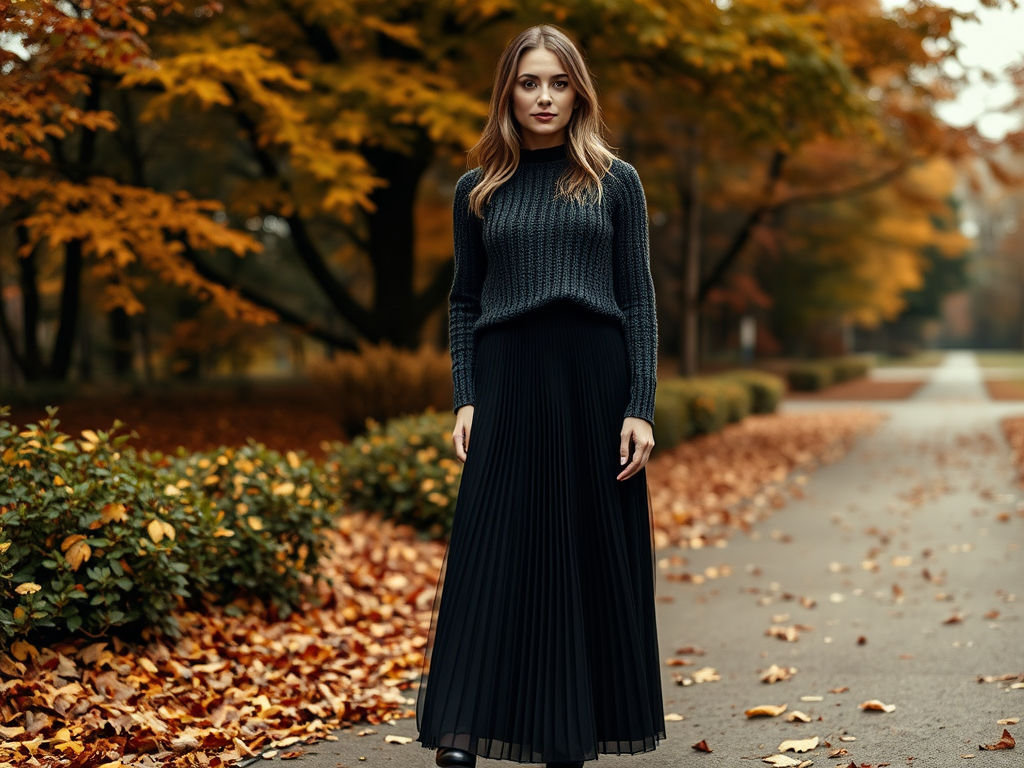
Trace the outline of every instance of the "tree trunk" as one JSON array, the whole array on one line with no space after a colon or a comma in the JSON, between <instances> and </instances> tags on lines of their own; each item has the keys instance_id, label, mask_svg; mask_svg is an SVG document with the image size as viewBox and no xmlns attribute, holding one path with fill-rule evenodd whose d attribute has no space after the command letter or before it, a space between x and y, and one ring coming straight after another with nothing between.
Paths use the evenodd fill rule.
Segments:
<instances>
[{"instance_id":1,"label":"tree trunk","mask_svg":"<svg viewBox=\"0 0 1024 768\"><path fill-rule=\"evenodd\" d=\"M82 240L76 239L65 244L65 253L64 276L60 304L59 325L49 369L49 377L55 380L65 381L68 377L79 316L81 276L83 260Z\"/></svg>"},{"instance_id":2,"label":"tree trunk","mask_svg":"<svg viewBox=\"0 0 1024 768\"><path fill-rule=\"evenodd\" d=\"M700 154L698 128L694 123L687 128L687 142L681 177L680 190L682 194L685 229L683 241L683 264L681 285L680 373L685 376L697 375L699 363L699 327L701 260L700 224L701 220L701 199L699 177Z\"/></svg>"},{"instance_id":3,"label":"tree trunk","mask_svg":"<svg viewBox=\"0 0 1024 768\"><path fill-rule=\"evenodd\" d=\"M21 357L23 375L27 382L37 381L45 377L46 367L42 359L38 338L38 330L40 319L40 303L37 280L38 272L36 248L32 248L26 255L18 258L20 269L20 286L22 298L22 339L23 353ZM27 229L22 226L17 226L19 246L25 246L29 239Z\"/></svg>"},{"instance_id":4,"label":"tree trunk","mask_svg":"<svg viewBox=\"0 0 1024 768\"><path fill-rule=\"evenodd\" d=\"M373 312L375 320L370 339L376 343L385 338L398 346L414 348L418 345L423 318L417 316L417 298L414 292L415 244L415 227L414 214L417 189L421 179L432 159L432 147L424 138L411 156L376 148L365 150L365 154L378 176L388 179L388 185L375 189L371 196L375 211L367 216L368 232L368 255L373 265L375 278Z\"/></svg>"},{"instance_id":5,"label":"tree trunk","mask_svg":"<svg viewBox=\"0 0 1024 768\"><path fill-rule=\"evenodd\" d=\"M133 366L133 347L131 331L131 320L123 308L117 307L109 312L108 316L113 347L112 353L113 357L113 366L115 377L119 380L126 380L132 378Z\"/></svg>"}]
</instances>

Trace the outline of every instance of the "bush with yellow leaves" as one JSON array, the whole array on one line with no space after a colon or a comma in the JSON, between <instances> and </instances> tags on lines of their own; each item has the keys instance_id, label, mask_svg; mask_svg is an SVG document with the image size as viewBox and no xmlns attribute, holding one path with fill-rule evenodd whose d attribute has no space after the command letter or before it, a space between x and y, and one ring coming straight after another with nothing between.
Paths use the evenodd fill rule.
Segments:
<instances>
[{"instance_id":1,"label":"bush with yellow leaves","mask_svg":"<svg viewBox=\"0 0 1024 768\"><path fill-rule=\"evenodd\" d=\"M391 419L382 423L370 419L367 434L358 436L349 445L334 441L326 465L328 475L338 479L341 497L347 508L383 513L385 517L410 525L433 539L449 535L463 465L455 456L451 437L455 424L455 413L427 411L419 415Z\"/></svg>"},{"instance_id":2,"label":"bush with yellow leaves","mask_svg":"<svg viewBox=\"0 0 1024 768\"><path fill-rule=\"evenodd\" d=\"M57 431L56 408L47 408L49 418L23 428L8 423L9 407L0 410L0 647L20 636L58 636L79 631L94 636L106 635L113 626L133 631L147 628L177 635L176 610L184 606L256 595L279 613L290 613L315 568L322 548L320 532L338 511L337 497L326 490L327 480L312 461L291 453L283 456L253 442L241 448L173 456L143 451L140 455L126 443L132 435L114 435L123 424L117 420L109 432L85 430L79 440Z\"/></svg>"}]
</instances>

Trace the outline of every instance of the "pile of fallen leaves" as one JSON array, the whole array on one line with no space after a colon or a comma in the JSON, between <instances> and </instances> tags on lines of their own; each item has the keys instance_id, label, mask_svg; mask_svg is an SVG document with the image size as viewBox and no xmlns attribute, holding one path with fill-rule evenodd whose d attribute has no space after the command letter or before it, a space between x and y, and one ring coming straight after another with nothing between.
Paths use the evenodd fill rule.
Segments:
<instances>
[{"instance_id":1,"label":"pile of fallen leaves","mask_svg":"<svg viewBox=\"0 0 1024 768\"><path fill-rule=\"evenodd\" d=\"M1002 420L1002 425L1006 438L1012 449L1012 458L1021 475L1021 487L1024 488L1024 417L1013 417Z\"/></svg>"},{"instance_id":2,"label":"pile of fallen leaves","mask_svg":"<svg viewBox=\"0 0 1024 768\"><path fill-rule=\"evenodd\" d=\"M791 478L795 470L811 470L815 465L832 463L845 455L857 436L876 427L884 417L878 412L867 410L849 410L838 412L753 416L725 428L722 432L683 443L658 455L647 464L647 473L655 524L655 543L658 548L673 545L699 547L723 536L726 528L749 529L752 523L785 504L786 495L802 497L801 477Z\"/></svg>"},{"instance_id":3,"label":"pile of fallen leaves","mask_svg":"<svg viewBox=\"0 0 1024 768\"><path fill-rule=\"evenodd\" d=\"M324 569L331 582L319 584L320 607L306 606L286 621L268 622L259 602L247 604L243 615L234 618L221 611L180 615L183 637L177 641L152 637L144 644L128 645L115 638L97 642L81 639L39 649L21 641L0 657L0 767L51 766L119 768L124 765L221 766L261 754L296 755L304 743L330 737L329 730L350 722L378 722L415 715L413 683L420 674L436 585L444 555L444 541L421 541L412 528L361 513L342 517L332 532ZM752 417L719 433L677 447L648 464L658 543L702 544L716 527L743 527L780 504L789 473L836 460L849 448L856 435L876 425L880 417L867 412Z\"/></svg>"}]
</instances>

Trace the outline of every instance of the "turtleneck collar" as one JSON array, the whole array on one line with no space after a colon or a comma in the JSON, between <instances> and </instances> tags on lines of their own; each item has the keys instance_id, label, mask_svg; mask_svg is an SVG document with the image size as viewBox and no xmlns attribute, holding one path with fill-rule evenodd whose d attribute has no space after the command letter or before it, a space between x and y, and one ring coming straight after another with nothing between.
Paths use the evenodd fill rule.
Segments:
<instances>
[{"instance_id":1,"label":"turtleneck collar","mask_svg":"<svg viewBox=\"0 0 1024 768\"><path fill-rule=\"evenodd\" d=\"M564 159L567 155L566 144L564 143L555 146L533 150L529 150L524 148L520 149L520 163L535 163L546 162Z\"/></svg>"}]
</instances>

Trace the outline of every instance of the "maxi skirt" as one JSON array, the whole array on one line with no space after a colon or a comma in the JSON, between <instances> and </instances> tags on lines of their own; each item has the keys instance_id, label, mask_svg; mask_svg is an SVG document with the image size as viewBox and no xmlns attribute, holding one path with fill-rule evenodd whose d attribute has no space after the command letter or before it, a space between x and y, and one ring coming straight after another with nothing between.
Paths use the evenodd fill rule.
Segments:
<instances>
[{"instance_id":1,"label":"maxi skirt","mask_svg":"<svg viewBox=\"0 0 1024 768\"><path fill-rule=\"evenodd\" d=\"M655 613L655 567L651 509L645 469L620 482L620 430L630 397L630 375L625 340L619 322L565 299L480 330L477 342L474 417L451 532L439 578L417 696L418 740L424 748L453 747L487 758L529 763L593 760L599 753L633 754L652 750L666 737Z\"/></svg>"}]
</instances>

